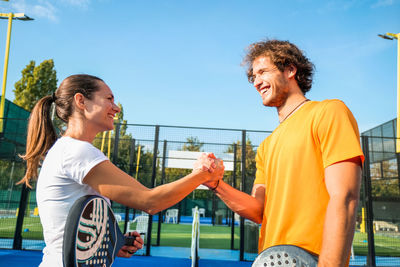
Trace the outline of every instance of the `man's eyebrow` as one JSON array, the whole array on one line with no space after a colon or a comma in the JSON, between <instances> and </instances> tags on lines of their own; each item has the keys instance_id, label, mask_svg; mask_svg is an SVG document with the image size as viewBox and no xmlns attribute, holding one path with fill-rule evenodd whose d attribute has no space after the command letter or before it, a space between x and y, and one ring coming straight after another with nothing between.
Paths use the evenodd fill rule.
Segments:
<instances>
[{"instance_id":1,"label":"man's eyebrow","mask_svg":"<svg viewBox=\"0 0 400 267\"><path fill-rule=\"evenodd\" d=\"M266 67L264 68L262 68L258 69L255 73L253 68L253 75L254 75L263 71L269 71L270 69Z\"/></svg>"}]
</instances>

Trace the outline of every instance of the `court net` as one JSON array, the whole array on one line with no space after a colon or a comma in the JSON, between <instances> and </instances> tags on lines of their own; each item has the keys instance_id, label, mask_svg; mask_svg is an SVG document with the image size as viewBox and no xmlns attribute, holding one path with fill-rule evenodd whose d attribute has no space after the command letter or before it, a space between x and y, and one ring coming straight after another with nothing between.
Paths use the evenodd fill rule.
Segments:
<instances>
[{"instance_id":1,"label":"court net","mask_svg":"<svg viewBox=\"0 0 400 267\"><path fill-rule=\"evenodd\" d=\"M200 227L200 219L198 207L196 206L193 213L192 233L191 247L191 251L192 267L198 267L198 261L199 260L198 253L199 247Z\"/></svg>"}]
</instances>

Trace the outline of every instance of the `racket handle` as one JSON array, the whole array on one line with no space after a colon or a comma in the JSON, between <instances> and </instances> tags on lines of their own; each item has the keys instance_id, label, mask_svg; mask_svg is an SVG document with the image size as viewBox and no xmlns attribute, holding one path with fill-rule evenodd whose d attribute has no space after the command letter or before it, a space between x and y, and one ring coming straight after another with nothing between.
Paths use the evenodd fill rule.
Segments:
<instances>
[{"instance_id":1,"label":"racket handle","mask_svg":"<svg viewBox=\"0 0 400 267\"><path fill-rule=\"evenodd\" d=\"M125 239L125 245L129 246L133 246L134 242L136 238L135 236L126 236Z\"/></svg>"}]
</instances>

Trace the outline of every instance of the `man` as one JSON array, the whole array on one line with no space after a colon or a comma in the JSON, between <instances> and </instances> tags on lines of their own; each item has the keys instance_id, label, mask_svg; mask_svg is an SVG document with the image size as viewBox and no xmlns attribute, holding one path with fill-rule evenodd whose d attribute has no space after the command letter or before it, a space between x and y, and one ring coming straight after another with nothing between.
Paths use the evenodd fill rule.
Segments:
<instances>
[{"instance_id":1,"label":"man","mask_svg":"<svg viewBox=\"0 0 400 267\"><path fill-rule=\"evenodd\" d=\"M234 211L244 217L262 225L259 240L259 252L271 246L285 244L298 246L319 257L319 266L344 266L348 264L355 226L355 218L359 195L362 163L364 159L360 145L357 123L348 108L340 100L310 101L304 95L311 89L313 65L294 44L284 41L268 40L252 44L244 61L248 66L248 78L254 85L261 97L264 106L276 107L280 124L259 146L256 158L257 171L251 195L238 191L222 181L205 184L210 188Z\"/></svg>"}]
</instances>

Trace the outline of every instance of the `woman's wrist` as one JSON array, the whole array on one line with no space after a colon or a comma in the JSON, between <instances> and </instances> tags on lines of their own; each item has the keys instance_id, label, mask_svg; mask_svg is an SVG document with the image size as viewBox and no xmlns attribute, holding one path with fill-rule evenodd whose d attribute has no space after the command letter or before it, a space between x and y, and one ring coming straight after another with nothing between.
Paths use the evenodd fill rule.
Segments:
<instances>
[{"instance_id":1,"label":"woman's wrist","mask_svg":"<svg viewBox=\"0 0 400 267\"><path fill-rule=\"evenodd\" d=\"M193 169L191 173L191 176L192 174L194 178L195 176L198 183L199 182L202 184L208 181L209 179L206 174L209 172L207 171L205 171L199 168L195 169Z\"/></svg>"}]
</instances>

